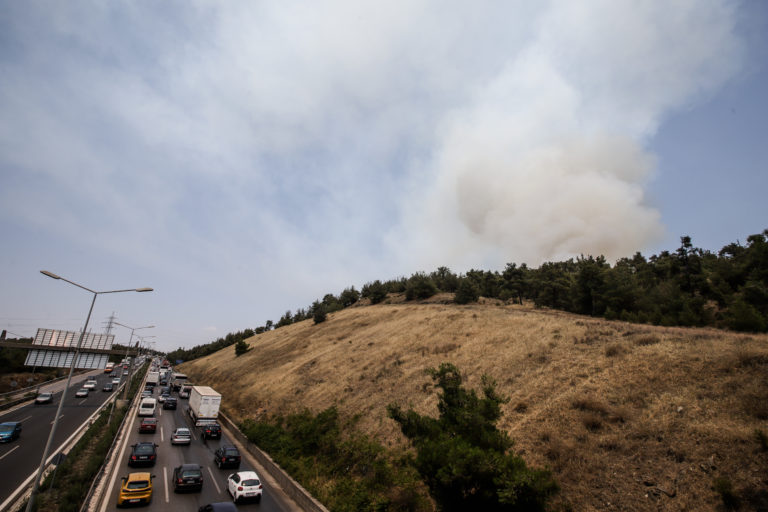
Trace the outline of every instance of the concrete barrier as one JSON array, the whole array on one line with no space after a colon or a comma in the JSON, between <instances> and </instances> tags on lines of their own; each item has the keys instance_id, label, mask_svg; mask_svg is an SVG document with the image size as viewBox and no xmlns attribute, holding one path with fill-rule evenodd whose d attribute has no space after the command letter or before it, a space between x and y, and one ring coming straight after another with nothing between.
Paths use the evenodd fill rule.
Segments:
<instances>
[{"instance_id":1,"label":"concrete barrier","mask_svg":"<svg viewBox=\"0 0 768 512\"><path fill-rule=\"evenodd\" d=\"M294 480L276 463L272 460L270 456L261 450L254 444L250 442L237 426L232 423L230 419L220 412L218 418L223 427L227 428L237 440L245 446L249 453L251 453L264 468L277 482L286 494L299 506L305 511L314 512L330 512L319 502L305 489L300 484Z\"/></svg>"}]
</instances>

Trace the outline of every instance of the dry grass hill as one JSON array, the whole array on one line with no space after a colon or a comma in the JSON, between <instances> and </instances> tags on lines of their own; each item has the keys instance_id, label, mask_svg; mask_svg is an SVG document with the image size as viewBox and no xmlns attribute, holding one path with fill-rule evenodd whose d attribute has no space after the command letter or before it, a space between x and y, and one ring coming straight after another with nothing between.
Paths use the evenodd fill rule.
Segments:
<instances>
[{"instance_id":1,"label":"dry grass hill","mask_svg":"<svg viewBox=\"0 0 768 512\"><path fill-rule=\"evenodd\" d=\"M396 402L436 416L436 395L424 370L451 361L464 373L466 385L479 390L481 376L486 373L496 379L499 391L510 398L499 426L516 440L515 448L531 465L551 467L562 489L556 503L577 510L721 510L721 495L730 483L744 510L765 510L768 496L768 336L738 334L710 329L667 328L600 320L553 311L487 301L467 306L450 304L450 294L414 304L397 297L377 306L358 305L329 315L325 323L302 322L250 338L251 351L237 358L233 346L182 366L195 383L211 385L222 393L225 411L237 420L266 414L289 413L306 407L316 412L335 404L343 416L362 415L357 427L390 447L405 446L405 439L386 415L386 404Z\"/></svg>"}]
</instances>

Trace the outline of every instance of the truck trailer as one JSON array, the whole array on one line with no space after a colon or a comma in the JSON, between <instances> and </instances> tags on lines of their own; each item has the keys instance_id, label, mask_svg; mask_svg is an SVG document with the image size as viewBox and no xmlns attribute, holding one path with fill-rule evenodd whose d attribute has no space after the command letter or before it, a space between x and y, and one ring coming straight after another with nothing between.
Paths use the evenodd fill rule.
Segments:
<instances>
[{"instance_id":1,"label":"truck trailer","mask_svg":"<svg viewBox=\"0 0 768 512\"><path fill-rule=\"evenodd\" d=\"M221 395L209 386L193 386L190 391L188 413L197 428L216 423L221 401Z\"/></svg>"}]
</instances>

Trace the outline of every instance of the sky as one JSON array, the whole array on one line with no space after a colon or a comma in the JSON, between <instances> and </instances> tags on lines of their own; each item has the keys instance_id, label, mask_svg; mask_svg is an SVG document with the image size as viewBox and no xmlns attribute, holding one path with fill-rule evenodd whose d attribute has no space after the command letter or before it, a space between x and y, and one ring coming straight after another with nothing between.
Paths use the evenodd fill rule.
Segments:
<instances>
[{"instance_id":1,"label":"sky","mask_svg":"<svg viewBox=\"0 0 768 512\"><path fill-rule=\"evenodd\" d=\"M256 327L345 288L448 266L454 271L502 270L507 263L539 264L585 254L604 254L611 262L639 251L648 256L679 247L680 235L690 235L695 246L714 251L768 228L768 129L768 4L760 0L728 1L535 0L462 2L441 0L282 2L0 1L0 328L18 336L32 336L38 328L82 330L93 294L39 273L45 269L97 292L152 286L154 292L99 294L87 329L102 333L110 315L136 332L162 351L207 343L234 331ZM127 343L131 330L117 325L116 342Z\"/></svg>"}]
</instances>

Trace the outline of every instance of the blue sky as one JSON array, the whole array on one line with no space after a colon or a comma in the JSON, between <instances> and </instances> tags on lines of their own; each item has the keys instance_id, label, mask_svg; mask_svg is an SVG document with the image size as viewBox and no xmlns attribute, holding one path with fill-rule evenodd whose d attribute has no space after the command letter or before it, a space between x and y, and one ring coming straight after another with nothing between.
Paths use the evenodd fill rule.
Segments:
<instances>
[{"instance_id":1,"label":"blue sky","mask_svg":"<svg viewBox=\"0 0 768 512\"><path fill-rule=\"evenodd\" d=\"M0 328L28 337L38 328L81 329L91 299L86 292L38 274L44 268L96 290L152 286L152 294L108 294L98 298L90 328L99 331L112 311L124 325L157 327L143 332L165 350L209 342L229 332L256 326L349 286L447 266L460 273L471 268L502 269L506 262L538 263L583 254L604 254L610 258L677 248L681 234L691 235L695 245L712 250L768 227L765 120L768 116L768 9L762 1L656 2L587 1L439 2L304 2L13 2L0 0L0 235L4 248L0 257ZM117 328L118 341L127 341L128 330Z\"/></svg>"}]
</instances>

